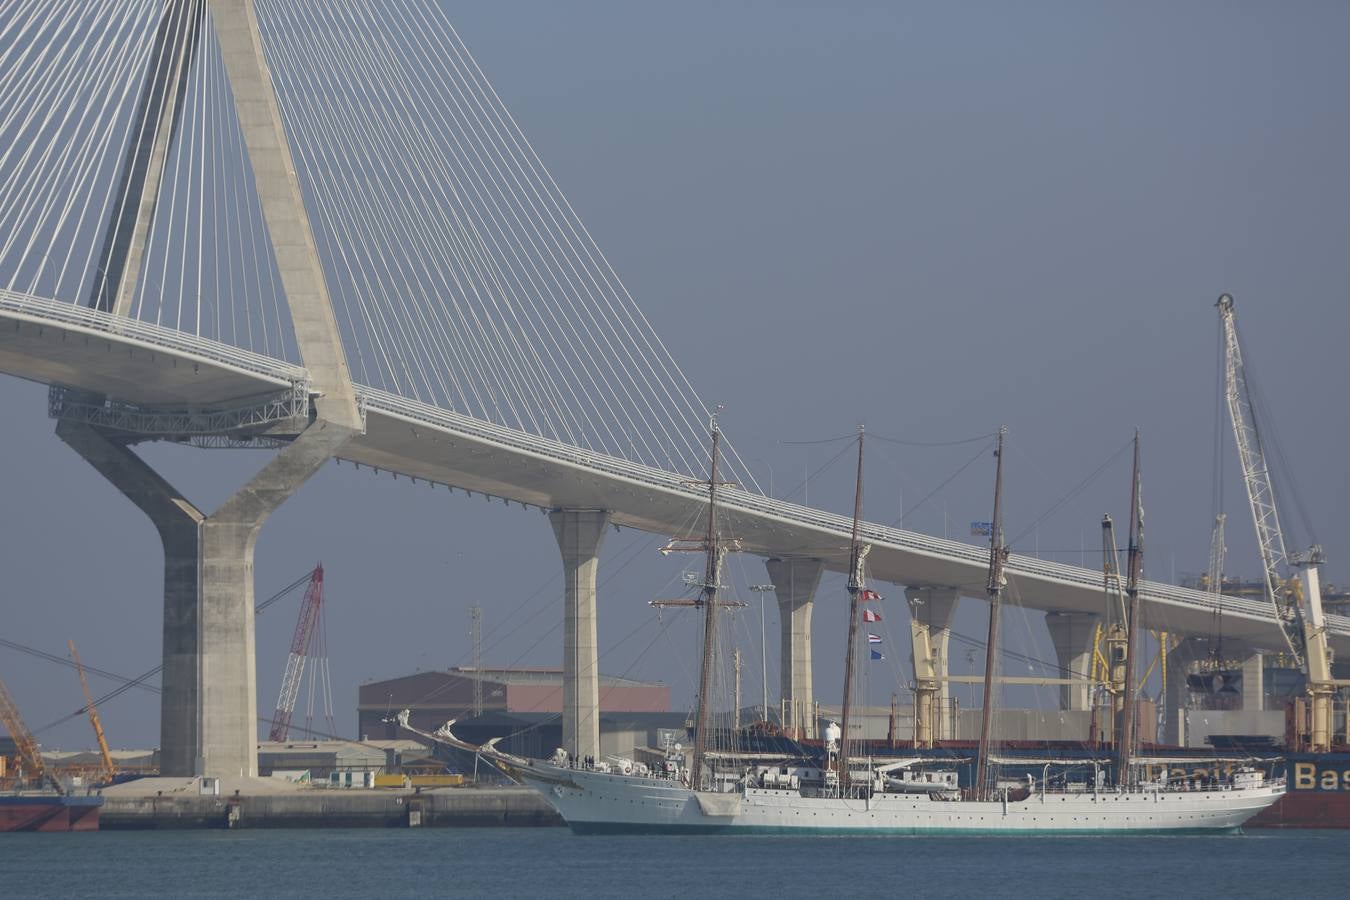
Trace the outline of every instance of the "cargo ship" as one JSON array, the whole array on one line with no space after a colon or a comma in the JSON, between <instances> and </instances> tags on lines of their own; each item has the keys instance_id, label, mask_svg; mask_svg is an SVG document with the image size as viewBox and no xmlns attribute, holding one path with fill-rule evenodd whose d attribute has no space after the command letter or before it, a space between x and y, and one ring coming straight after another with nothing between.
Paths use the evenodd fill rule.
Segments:
<instances>
[{"instance_id":1,"label":"cargo ship","mask_svg":"<svg viewBox=\"0 0 1350 900\"><path fill-rule=\"evenodd\" d=\"M1261 813L1249 823L1253 827L1286 828L1350 828L1350 753L1343 752L1325 753L1293 753L1285 758L1287 793L1278 803Z\"/></svg>"},{"instance_id":2,"label":"cargo ship","mask_svg":"<svg viewBox=\"0 0 1350 900\"><path fill-rule=\"evenodd\" d=\"M72 796L53 793L21 792L0 794L0 832L69 832L98 831L103 798L97 795L83 796Z\"/></svg>"}]
</instances>

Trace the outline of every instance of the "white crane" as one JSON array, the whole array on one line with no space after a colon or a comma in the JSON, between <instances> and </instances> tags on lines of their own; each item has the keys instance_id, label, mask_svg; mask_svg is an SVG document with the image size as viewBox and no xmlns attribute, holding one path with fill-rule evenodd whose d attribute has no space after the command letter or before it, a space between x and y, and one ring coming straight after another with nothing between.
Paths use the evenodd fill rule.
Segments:
<instances>
[{"instance_id":1,"label":"white crane","mask_svg":"<svg viewBox=\"0 0 1350 900\"><path fill-rule=\"evenodd\" d=\"M1331 702L1338 683L1331 676L1331 656L1327 639L1321 599L1318 568L1324 560L1321 547L1315 545L1303 553L1289 556L1280 524L1273 487L1247 380L1235 321L1233 297L1224 293L1218 300L1224 344L1225 397L1233 429L1263 563L1265 594L1272 604L1293 657L1306 674L1312 714L1308 748L1314 752L1329 750L1331 741Z\"/></svg>"}]
</instances>

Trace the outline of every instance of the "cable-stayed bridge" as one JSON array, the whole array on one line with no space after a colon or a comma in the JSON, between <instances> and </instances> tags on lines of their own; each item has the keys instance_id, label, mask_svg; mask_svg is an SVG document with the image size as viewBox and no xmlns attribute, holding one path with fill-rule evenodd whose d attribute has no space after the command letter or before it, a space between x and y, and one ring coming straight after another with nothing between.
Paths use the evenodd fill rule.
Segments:
<instances>
[{"instance_id":1,"label":"cable-stayed bridge","mask_svg":"<svg viewBox=\"0 0 1350 900\"><path fill-rule=\"evenodd\" d=\"M0 371L49 385L59 435L153 519L165 543L164 767L171 774L252 772L256 711L252 656L251 548L265 517L327 460L336 458L546 509L558 539L566 571L565 740L576 755L597 755L596 726L579 713L596 701L595 581L598 547L610 523L671 535L689 535L707 500L691 482L706 469L707 408L596 245L438 6L414 0L349 5L227 0L21 0L6 5L0 35ZM809 634L812 596L823 569L844 570L848 555L847 519L763 495L733 452L724 527L765 559L784 611L783 694L803 716L811 708ZM918 622L915 651L945 670L945 636L956 595L983 596L986 549L868 523L871 577L906 586ZM279 448L275 459L220 510L200 511L129 449L146 439ZM1060 614L1051 628L1064 668L1079 671L1092 616L1103 607L1100 572L1014 555L1008 568L1024 605ZM1148 582L1142 594L1146 617L1180 633L1205 634L1220 601L1205 593ZM1273 612L1254 600L1224 598L1225 634L1259 649L1282 646ZM1336 643L1350 645L1350 620L1329 616Z\"/></svg>"}]
</instances>

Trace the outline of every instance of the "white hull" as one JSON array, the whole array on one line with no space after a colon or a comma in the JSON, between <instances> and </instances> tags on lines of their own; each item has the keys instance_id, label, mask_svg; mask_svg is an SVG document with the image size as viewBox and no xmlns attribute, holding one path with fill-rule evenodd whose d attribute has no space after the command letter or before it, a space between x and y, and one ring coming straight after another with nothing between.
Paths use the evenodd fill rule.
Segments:
<instances>
[{"instance_id":1,"label":"white hull","mask_svg":"<svg viewBox=\"0 0 1350 900\"><path fill-rule=\"evenodd\" d=\"M1035 794L1025 800L1008 802L930 799L927 795L888 793L857 799L802 796L800 791L749 787L731 794L694 792L678 781L555 767L538 762L516 770L528 783L540 790L577 833L704 832L926 834L1076 834L1172 832L1231 832L1284 795L1284 784L1239 789Z\"/></svg>"}]
</instances>

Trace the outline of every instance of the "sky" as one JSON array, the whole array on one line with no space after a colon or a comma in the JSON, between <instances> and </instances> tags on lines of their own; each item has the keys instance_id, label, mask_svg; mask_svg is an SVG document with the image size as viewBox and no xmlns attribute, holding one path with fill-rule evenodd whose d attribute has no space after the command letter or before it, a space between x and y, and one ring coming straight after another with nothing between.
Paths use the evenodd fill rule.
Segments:
<instances>
[{"instance_id":1,"label":"sky","mask_svg":"<svg viewBox=\"0 0 1350 900\"><path fill-rule=\"evenodd\" d=\"M674 5L525 2L447 5L458 31L705 402L726 404L721 424L764 488L839 513L850 509L852 472L831 440L856 429L909 442L945 443L1008 428L1006 519L1014 550L1092 566L1101 514L1127 518L1129 474L1124 444L1142 429L1148 577L1166 581L1206 568L1213 515L1217 295L1232 292L1249 359L1311 524L1284 505L1294 547L1319 539L1329 557L1323 580L1350 582L1344 348L1349 329L1350 63L1342 48L1350 7L1335 3L690 3ZM560 665L561 567L548 524L541 514L330 464L278 511L262 531L254 566L259 600L324 561L330 662L339 732L352 734L359 682L470 662L468 607L482 604L487 665ZM150 523L53 436L42 387L1 378L3 637L62 655L72 638L86 663L131 676L158 664L162 554ZM681 566L655 554L660 538L626 531L608 535L601 555L600 638L603 672L669 682L678 709L692 697L696 634L689 619L656 622L646 602L677 585ZM927 448L876 441L869 444L865 516L970 541L969 523L989 518L993 464L978 444ZM213 508L264 461L265 453L148 446L143 453L202 508ZM0 647L0 673L35 729L82 705L74 673ZM841 687L845 599L840 579L828 575L816 599L816 697L830 703ZM1222 427L1230 572L1255 578L1260 565L1226 423ZM259 715L273 707L298 606L292 599L258 618ZM133 690L100 710L114 746L153 747L158 737L158 697ZM901 589L887 592L889 669L870 678L867 699L881 704L909 674ZM758 670L760 561L733 560L730 577L752 606L737 615L732 634ZM1054 658L1040 615L1030 610L1009 624L1009 643L1038 658ZM89 725L79 719L40 733L46 747L91 746ZM984 605L963 600L955 630L981 633ZM777 614L767 610L769 683L777 685ZM953 668L972 671L958 648Z\"/></svg>"}]
</instances>

